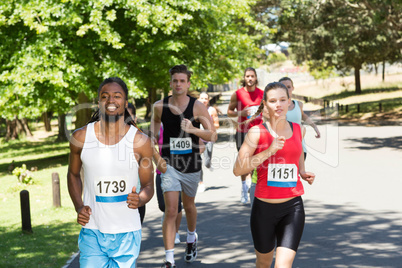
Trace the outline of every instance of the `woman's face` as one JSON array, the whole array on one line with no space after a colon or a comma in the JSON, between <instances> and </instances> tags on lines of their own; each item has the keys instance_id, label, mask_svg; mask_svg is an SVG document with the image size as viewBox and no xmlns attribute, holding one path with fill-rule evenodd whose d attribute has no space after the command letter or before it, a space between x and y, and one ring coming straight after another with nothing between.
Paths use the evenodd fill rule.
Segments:
<instances>
[{"instance_id":1,"label":"woman's face","mask_svg":"<svg viewBox=\"0 0 402 268\"><path fill-rule=\"evenodd\" d=\"M208 106L209 100L209 98L207 94L204 93L200 94L200 95L198 100L206 106Z\"/></svg>"},{"instance_id":2,"label":"woman's face","mask_svg":"<svg viewBox=\"0 0 402 268\"><path fill-rule=\"evenodd\" d=\"M289 80L285 80L280 82L285 85L288 89L289 95L291 98L292 94L292 93L294 89L292 81Z\"/></svg>"},{"instance_id":3,"label":"woman's face","mask_svg":"<svg viewBox=\"0 0 402 268\"><path fill-rule=\"evenodd\" d=\"M264 99L264 105L268 111L270 117L274 117L277 118L282 117L286 117L286 113L287 113L290 102L290 100L287 95L286 89L282 88L276 88L270 90L266 93L267 95L266 102Z\"/></svg>"}]
</instances>

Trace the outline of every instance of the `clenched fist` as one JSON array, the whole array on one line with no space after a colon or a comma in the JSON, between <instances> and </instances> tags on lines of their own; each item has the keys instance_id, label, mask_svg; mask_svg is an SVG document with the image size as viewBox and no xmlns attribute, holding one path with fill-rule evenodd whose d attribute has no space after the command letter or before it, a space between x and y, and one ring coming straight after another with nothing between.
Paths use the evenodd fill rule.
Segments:
<instances>
[{"instance_id":1,"label":"clenched fist","mask_svg":"<svg viewBox=\"0 0 402 268\"><path fill-rule=\"evenodd\" d=\"M271 152L275 153L279 150L281 150L284 146L286 140L284 136L280 136L280 137L275 138L268 149L272 151Z\"/></svg>"},{"instance_id":2,"label":"clenched fist","mask_svg":"<svg viewBox=\"0 0 402 268\"><path fill-rule=\"evenodd\" d=\"M129 194L128 195L127 199L128 207L132 209L136 209L142 205L140 205L141 201L139 195L136 191L136 187L135 186L132 188L132 192Z\"/></svg>"}]
</instances>

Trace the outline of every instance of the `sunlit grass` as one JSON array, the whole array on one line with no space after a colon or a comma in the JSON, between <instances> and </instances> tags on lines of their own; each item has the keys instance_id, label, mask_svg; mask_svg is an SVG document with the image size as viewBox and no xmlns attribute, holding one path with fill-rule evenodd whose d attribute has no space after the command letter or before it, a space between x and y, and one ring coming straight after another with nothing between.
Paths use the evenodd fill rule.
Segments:
<instances>
[{"instance_id":1,"label":"sunlit grass","mask_svg":"<svg viewBox=\"0 0 402 268\"><path fill-rule=\"evenodd\" d=\"M14 141L8 145L2 142L0 156L2 165L0 165L0 180L2 187L0 187L0 256L0 267L62 267L74 252L78 251L77 240L80 227L76 222L76 214L68 193L67 186L68 143L56 143L51 140L40 142ZM35 166L39 169L33 172L34 182L31 186L18 183L17 177L8 173L8 164L15 160L14 164L18 164L27 163L28 168ZM22 232L20 205L20 190L27 190L29 194L32 234L27 234ZM53 171L59 174L60 182L61 208L53 208L52 178Z\"/></svg>"}]
</instances>

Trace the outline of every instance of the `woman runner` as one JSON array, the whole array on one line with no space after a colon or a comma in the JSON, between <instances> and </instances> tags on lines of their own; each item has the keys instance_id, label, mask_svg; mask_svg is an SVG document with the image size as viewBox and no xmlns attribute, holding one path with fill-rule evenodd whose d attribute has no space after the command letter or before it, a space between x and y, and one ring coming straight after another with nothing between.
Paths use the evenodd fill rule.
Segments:
<instances>
[{"instance_id":1,"label":"woman runner","mask_svg":"<svg viewBox=\"0 0 402 268\"><path fill-rule=\"evenodd\" d=\"M252 127L248 133L245 140L240 149L233 171L236 176L249 173L256 168L258 177L250 220L251 229L256 255L256 268L270 267L272 262L276 243L276 254L275 267L291 267L303 232L305 217L303 202L301 196L304 192L303 186L300 179L301 178L312 184L315 178L315 174L305 171L304 162L304 156L302 152L302 132L299 124L291 123L286 120L286 115L290 101L289 95L286 86L277 82L268 84L265 89L263 102L256 114L260 113L265 105L269 113L269 118L266 123Z\"/></svg>"}]
</instances>

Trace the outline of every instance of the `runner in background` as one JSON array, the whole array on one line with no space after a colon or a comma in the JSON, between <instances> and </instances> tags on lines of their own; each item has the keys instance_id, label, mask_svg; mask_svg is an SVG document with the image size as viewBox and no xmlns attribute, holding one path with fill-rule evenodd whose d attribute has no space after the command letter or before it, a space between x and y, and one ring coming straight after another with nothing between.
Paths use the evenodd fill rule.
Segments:
<instances>
[{"instance_id":1,"label":"runner in background","mask_svg":"<svg viewBox=\"0 0 402 268\"><path fill-rule=\"evenodd\" d=\"M206 106L208 110L209 115L210 115L216 130L220 127L217 109L211 106L210 107L209 100L210 100L209 95L207 92L201 92L199 96L198 100ZM204 141L201 139L199 140L205 144L205 149L203 155L204 164L207 168L212 169L211 165L213 146L213 142ZM206 188L203 179L203 173L202 171L201 180L199 184L197 193L198 192L204 192Z\"/></svg>"},{"instance_id":2,"label":"runner in background","mask_svg":"<svg viewBox=\"0 0 402 268\"><path fill-rule=\"evenodd\" d=\"M303 103L299 101L295 100L291 100L291 104L290 105L288 111L286 115L287 120L291 122L297 123L302 126L302 121L311 126L315 130L316 134L315 138L320 138L320 132L318 128L314 122L304 113L303 108ZM294 87L293 82L289 77L282 77L282 78L278 80L287 87L289 93L290 99L292 99L292 92L294 91ZM303 146L304 156L306 159L307 153L307 151L304 140L303 138Z\"/></svg>"},{"instance_id":3,"label":"runner in background","mask_svg":"<svg viewBox=\"0 0 402 268\"><path fill-rule=\"evenodd\" d=\"M129 102L128 105L127 109L133 120L135 124L137 124L136 109L136 108L133 104ZM138 212L139 210L141 224L143 224L143 223L145 216L146 210L146 206L144 203L144 205L138 208ZM141 188L140 182L139 180L137 187L137 192L138 194Z\"/></svg>"},{"instance_id":4,"label":"runner in background","mask_svg":"<svg viewBox=\"0 0 402 268\"><path fill-rule=\"evenodd\" d=\"M163 125L161 124L159 135L159 139L157 143L153 145L154 150L153 157L154 162L157 166L156 173L156 177L155 181L158 204L159 209L163 212L162 221L162 226L164 221L165 211L165 203L163 193L161 186L161 173L166 173L166 163L160 155L161 151L161 148L163 144ZM176 232L174 244L180 244L180 236L179 232L182 216L182 206L181 195L179 195L178 207L178 211L175 223L176 225Z\"/></svg>"},{"instance_id":5,"label":"runner in background","mask_svg":"<svg viewBox=\"0 0 402 268\"><path fill-rule=\"evenodd\" d=\"M251 67L245 69L243 81L243 87L232 94L228 108L227 115L230 117L238 117L238 125L235 137L237 150L239 151L246 135L250 128L254 126L262 123L262 118L260 115L252 119L254 120L249 120L256 112L263 98L263 91L257 87L258 83L257 74L255 69ZM241 195L241 201L243 204L247 204L249 199L248 194L249 188L251 184L251 174L242 174L241 177L242 186ZM246 124L242 123L246 121L248 122Z\"/></svg>"}]
</instances>

